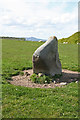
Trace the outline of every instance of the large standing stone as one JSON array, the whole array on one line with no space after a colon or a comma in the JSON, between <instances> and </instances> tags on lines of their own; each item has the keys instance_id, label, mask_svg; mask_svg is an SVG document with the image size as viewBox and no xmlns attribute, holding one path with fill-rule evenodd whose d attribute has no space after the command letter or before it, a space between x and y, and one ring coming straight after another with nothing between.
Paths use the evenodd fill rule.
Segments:
<instances>
[{"instance_id":1,"label":"large standing stone","mask_svg":"<svg viewBox=\"0 0 80 120\"><path fill-rule=\"evenodd\" d=\"M40 73L49 74L53 76L56 74L61 74L62 70L61 67L61 63L59 59L58 48L58 41L56 37L54 36L55 37L50 37L47 41L36 50L33 55L33 73Z\"/></svg>"}]
</instances>

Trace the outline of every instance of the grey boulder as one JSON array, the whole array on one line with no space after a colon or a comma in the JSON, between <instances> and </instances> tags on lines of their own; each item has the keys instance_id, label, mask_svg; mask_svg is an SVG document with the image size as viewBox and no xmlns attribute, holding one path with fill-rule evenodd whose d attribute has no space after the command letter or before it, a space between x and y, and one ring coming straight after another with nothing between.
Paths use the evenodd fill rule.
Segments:
<instances>
[{"instance_id":1,"label":"grey boulder","mask_svg":"<svg viewBox=\"0 0 80 120\"><path fill-rule=\"evenodd\" d=\"M61 65L61 63L59 59L58 48L58 41L56 37L54 36L52 37L51 37L42 45L35 51L32 58L33 64L33 73L42 73L53 76L56 74L61 74L62 70Z\"/></svg>"}]
</instances>

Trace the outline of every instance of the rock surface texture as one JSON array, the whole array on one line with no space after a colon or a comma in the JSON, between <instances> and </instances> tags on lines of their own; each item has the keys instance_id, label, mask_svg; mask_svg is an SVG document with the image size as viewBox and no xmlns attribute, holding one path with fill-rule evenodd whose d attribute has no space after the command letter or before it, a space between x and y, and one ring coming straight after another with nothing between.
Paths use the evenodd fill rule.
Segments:
<instances>
[{"instance_id":1,"label":"rock surface texture","mask_svg":"<svg viewBox=\"0 0 80 120\"><path fill-rule=\"evenodd\" d=\"M62 70L61 65L61 63L59 59L58 48L58 41L56 37L54 36L52 37L51 37L42 45L35 51L33 55L33 60L32 58L33 62L33 73L42 73L53 76L56 74L61 74Z\"/></svg>"}]
</instances>

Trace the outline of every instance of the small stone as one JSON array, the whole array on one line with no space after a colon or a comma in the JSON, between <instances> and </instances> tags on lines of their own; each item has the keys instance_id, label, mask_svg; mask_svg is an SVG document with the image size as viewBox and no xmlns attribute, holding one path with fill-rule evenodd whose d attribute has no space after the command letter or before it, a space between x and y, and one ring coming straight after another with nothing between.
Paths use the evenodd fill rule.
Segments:
<instances>
[{"instance_id":1,"label":"small stone","mask_svg":"<svg viewBox=\"0 0 80 120\"><path fill-rule=\"evenodd\" d=\"M53 79L52 80L52 81L55 85L56 81Z\"/></svg>"},{"instance_id":2,"label":"small stone","mask_svg":"<svg viewBox=\"0 0 80 120\"><path fill-rule=\"evenodd\" d=\"M40 77L44 75L43 73L38 73L39 78Z\"/></svg>"},{"instance_id":3,"label":"small stone","mask_svg":"<svg viewBox=\"0 0 80 120\"><path fill-rule=\"evenodd\" d=\"M78 83L78 81L75 82Z\"/></svg>"},{"instance_id":4,"label":"small stone","mask_svg":"<svg viewBox=\"0 0 80 120\"><path fill-rule=\"evenodd\" d=\"M59 84L61 85L67 85L67 83L66 82L62 82L62 83Z\"/></svg>"},{"instance_id":5,"label":"small stone","mask_svg":"<svg viewBox=\"0 0 80 120\"><path fill-rule=\"evenodd\" d=\"M47 81L44 82L47 83Z\"/></svg>"},{"instance_id":6,"label":"small stone","mask_svg":"<svg viewBox=\"0 0 80 120\"><path fill-rule=\"evenodd\" d=\"M54 81L54 85L56 82L57 81Z\"/></svg>"}]
</instances>

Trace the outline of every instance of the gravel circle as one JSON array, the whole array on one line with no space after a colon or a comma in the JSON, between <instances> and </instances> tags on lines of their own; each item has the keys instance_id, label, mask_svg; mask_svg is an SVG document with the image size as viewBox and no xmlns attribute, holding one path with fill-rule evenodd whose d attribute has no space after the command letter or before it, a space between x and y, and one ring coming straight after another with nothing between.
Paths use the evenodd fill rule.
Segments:
<instances>
[{"instance_id":1,"label":"gravel circle","mask_svg":"<svg viewBox=\"0 0 80 120\"><path fill-rule=\"evenodd\" d=\"M33 70L31 69L27 70L22 71L24 72L24 75L23 76L19 75L15 76L12 77L12 80L8 80L8 82L12 84L17 86L21 86L35 88L49 88L62 87L68 84L69 83L73 82L78 83L78 79L80 75L80 72L77 72L64 69L62 71L62 75L59 80L59 78L56 79L56 81L49 84L40 84L34 83L30 80L30 76L33 74Z\"/></svg>"}]
</instances>

